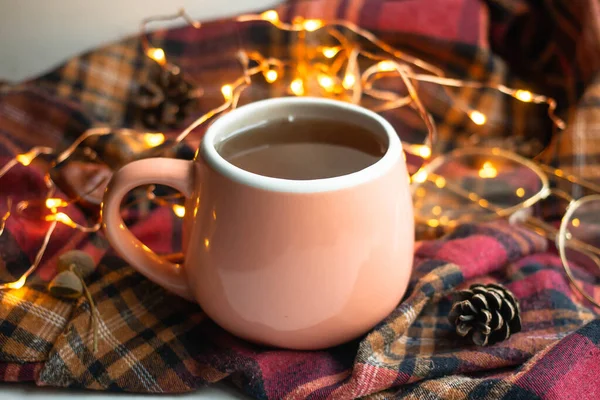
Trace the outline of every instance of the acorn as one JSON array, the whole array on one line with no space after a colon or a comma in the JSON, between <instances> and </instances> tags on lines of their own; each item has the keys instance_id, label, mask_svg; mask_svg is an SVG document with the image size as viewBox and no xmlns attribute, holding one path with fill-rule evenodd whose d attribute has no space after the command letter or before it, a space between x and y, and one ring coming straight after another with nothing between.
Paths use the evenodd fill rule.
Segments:
<instances>
[{"instance_id":1,"label":"acorn","mask_svg":"<svg viewBox=\"0 0 600 400\"><path fill-rule=\"evenodd\" d=\"M86 252L79 250L72 250L62 254L58 259L57 266L58 272L71 271L71 270L84 280L91 275L95 270L96 266L91 256Z\"/></svg>"},{"instance_id":2,"label":"acorn","mask_svg":"<svg viewBox=\"0 0 600 400\"><path fill-rule=\"evenodd\" d=\"M49 284L48 289L53 296L65 299L76 299L82 296L84 290L82 280L74 272L66 270L61 272L57 275L54 278Z\"/></svg>"}]
</instances>

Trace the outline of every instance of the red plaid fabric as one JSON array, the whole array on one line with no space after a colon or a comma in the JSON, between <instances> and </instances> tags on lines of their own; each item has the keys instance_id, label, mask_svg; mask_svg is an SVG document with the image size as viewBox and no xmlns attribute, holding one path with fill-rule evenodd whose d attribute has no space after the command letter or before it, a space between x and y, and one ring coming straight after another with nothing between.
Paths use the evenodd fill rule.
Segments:
<instances>
[{"instance_id":1,"label":"red plaid fabric","mask_svg":"<svg viewBox=\"0 0 600 400\"><path fill-rule=\"evenodd\" d=\"M438 398L442 399L483 398L528 399L599 398L598 372L600 329L597 310L571 289L555 251L542 237L499 221L487 224L462 226L442 239L420 241L415 250L415 267L407 294L396 310L364 337L332 349L304 352L262 348L233 337L211 322L197 306L169 294L135 272L110 249L102 234L82 234L60 223L38 270L22 289L0 291L0 381L34 381L40 385L146 393L182 393L219 381L227 381L252 397L264 399ZM443 67L450 76L489 79L555 96L571 129L553 137L543 108L519 105L491 91L456 90L457 97L500 123L496 128L479 132L462 112L434 98L428 104L440 127L440 149L470 144L474 134L490 142L504 136L536 140L548 147L548 161L597 179L596 149L598 108L599 34L597 1L458 0L429 2L410 0L323 0L286 3L278 9L283 20L297 15L354 21L393 45ZM74 58L48 74L0 93L0 165L34 145L65 146L89 127L100 124L140 128L134 101L139 85L152 72L152 64L142 53L139 38L133 37ZM255 47L267 54L282 54L290 39L262 25L240 26L223 21L208 24L200 31L182 27L150 36L195 84L206 90L195 114L200 114L222 100L219 87L241 73L233 55L241 45ZM458 338L446 318L451 306L449 292L476 283L504 283L520 301L524 328L507 341L480 349ZM72 248L86 250L98 263L98 269L87 281L100 315L98 353L93 353L89 303L83 299L72 303L50 297L45 284L55 275L57 255ZM3 280L10 281L29 268L48 225L17 215L10 217L0 238L0 270ZM141 203L125 217L136 236L159 253L179 251L181 222L169 209ZM0 180L0 216L6 212L8 196L16 202L44 197L43 160L32 168L16 167ZM124 160L121 153L130 146L113 137L91 145L98 153L110 148L114 167ZM574 268L575 278L590 287L600 301L600 278L584 268ZM70 205L69 216L83 223L90 214L90 209ZM173 156L189 158L200 137L200 132ZM394 125L409 131L423 128L405 118Z\"/></svg>"}]
</instances>

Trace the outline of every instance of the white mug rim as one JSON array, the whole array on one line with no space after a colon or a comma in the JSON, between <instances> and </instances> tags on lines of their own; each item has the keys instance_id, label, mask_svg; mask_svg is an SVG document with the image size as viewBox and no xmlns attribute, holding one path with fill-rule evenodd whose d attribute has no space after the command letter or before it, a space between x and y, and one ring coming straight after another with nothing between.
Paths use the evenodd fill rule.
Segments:
<instances>
[{"instance_id":1,"label":"white mug rim","mask_svg":"<svg viewBox=\"0 0 600 400\"><path fill-rule=\"evenodd\" d=\"M252 187L268 191L295 193L317 193L344 189L360 185L374 180L388 172L400 160L402 149L401 142L395 130L389 122L374 112L360 106L337 100L314 97L283 97L257 101L237 108L218 118L207 130L200 145L200 155L215 171L236 182ZM328 178L307 180L296 180L277 178L256 174L245 170L230 163L219 154L216 148L216 138L227 134L232 123L248 117L275 104L292 106L313 105L331 108L335 108L360 115L377 123L388 142L387 150L379 160L365 168L352 173Z\"/></svg>"}]
</instances>

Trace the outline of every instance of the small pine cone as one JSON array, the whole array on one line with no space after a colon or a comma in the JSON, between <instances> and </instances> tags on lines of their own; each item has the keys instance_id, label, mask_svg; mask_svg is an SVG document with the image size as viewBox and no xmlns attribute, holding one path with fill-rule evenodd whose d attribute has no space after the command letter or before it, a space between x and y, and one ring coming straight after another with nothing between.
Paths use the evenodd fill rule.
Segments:
<instances>
[{"instance_id":1,"label":"small pine cone","mask_svg":"<svg viewBox=\"0 0 600 400\"><path fill-rule=\"evenodd\" d=\"M497 284L474 284L467 290L458 291L453 294L453 304L448 317L450 322L455 328L457 334L463 337L470 335L471 340L478 346L492 345L498 342L508 339L510 335L519 332L521 328L520 307L514 295L506 288Z\"/></svg>"}]
</instances>

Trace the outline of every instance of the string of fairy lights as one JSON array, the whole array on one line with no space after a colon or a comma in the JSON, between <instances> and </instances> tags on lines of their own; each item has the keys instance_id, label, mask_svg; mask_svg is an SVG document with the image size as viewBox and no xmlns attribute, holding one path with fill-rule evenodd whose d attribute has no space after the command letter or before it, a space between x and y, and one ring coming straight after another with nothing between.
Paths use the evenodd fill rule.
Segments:
<instances>
[{"instance_id":1,"label":"string of fairy lights","mask_svg":"<svg viewBox=\"0 0 600 400\"><path fill-rule=\"evenodd\" d=\"M316 84L319 95L333 97L358 104L366 97L378 101L372 110L379 111L410 107L416 111L426 126L428 135L422 144L402 143L406 152L426 160L432 157L432 148L437 134L435 121L419 97L418 84L422 82L440 85L456 107L462 111L477 125L487 124L487 118L485 114L458 101L450 88L492 89L525 103L545 104L548 108L548 116L557 128L564 129L566 124L555 114L556 103L553 99L522 89L513 89L497 83L462 80L447 77L441 68L390 46L370 32L350 22L341 20L329 21L296 17L290 23L282 21L274 9L258 14L246 14L233 18L237 23L265 22L282 31L296 33L299 58L292 61L263 56L260 52L240 49L237 55L243 70L242 76L221 86L223 103L195 120L165 147L165 135L158 132L143 133L143 141L149 147L159 147L164 151L182 142L197 128L213 118L238 106L242 92L252 84L252 76L261 75L268 84L280 84L286 74L289 81L288 95L303 96L312 91ZM0 285L0 289L20 289L40 263L58 223L85 233L97 232L101 226L101 220L87 226L78 224L65 212L65 208L78 200L55 197L56 186L47 170L44 179L47 189L46 197L41 201L47 212L42 219L49 224L42 243L30 267L18 280ZM41 155L51 157L50 168L70 158L89 137L111 134L132 134L128 129L91 128L85 132L63 151L48 147L35 147L24 153L18 154L0 169L0 179L16 166L33 167L33 161ZM167 73L181 74L179 67L169 61L163 49L152 45L146 35L148 22L182 19L193 28L200 29L202 25L181 9L175 14L144 19L141 26L141 43L145 54ZM146 193L146 198L162 206L170 206L177 217L184 218L185 207L168 201L181 196L157 197L150 186ZM12 214L27 209L34 201L22 201L16 204L9 197L7 201L8 210L0 219L0 236ZM377 83L390 77L401 79L407 94L380 88ZM315 33L325 34L322 45L318 45L316 54L307 51L307 35ZM418 172L411 179L418 181L427 177ZM358 59L370 61L370 65L363 69ZM360 42L369 43L376 51L366 49ZM488 165L487 172L492 173L493 167ZM351 35L344 34L343 30L349 31ZM199 95L196 90L191 96Z\"/></svg>"}]
</instances>

